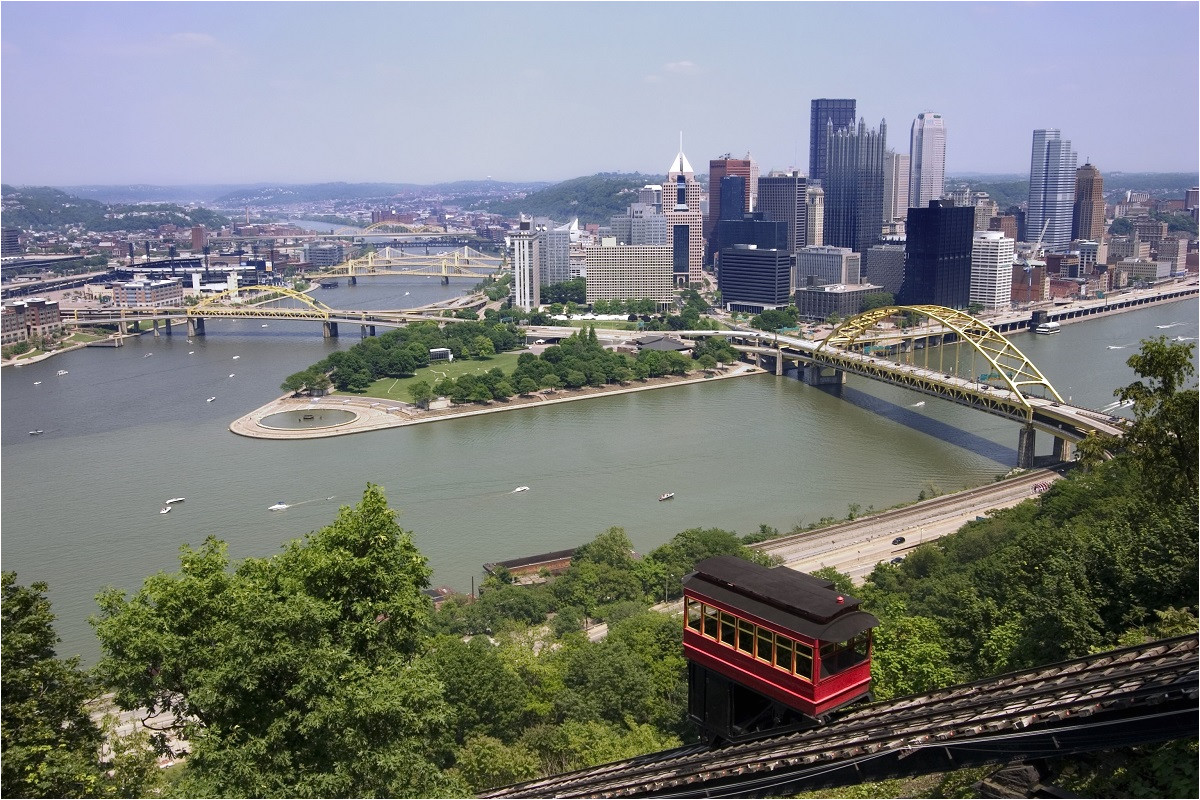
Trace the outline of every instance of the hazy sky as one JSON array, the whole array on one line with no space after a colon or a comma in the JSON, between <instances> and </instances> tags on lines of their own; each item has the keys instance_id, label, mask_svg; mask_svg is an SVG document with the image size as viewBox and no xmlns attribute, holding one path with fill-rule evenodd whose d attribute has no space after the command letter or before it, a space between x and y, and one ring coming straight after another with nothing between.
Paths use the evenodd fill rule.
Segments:
<instances>
[{"instance_id":1,"label":"hazy sky","mask_svg":"<svg viewBox=\"0 0 1200 800\"><path fill-rule=\"evenodd\" d=\"M1102 171L1196 171L1198 162L1198 48L1200 5L1195 2L816 3L206 2L5 2L0 5L0 179L9 184L173 183L375 181L427 183L462 179L557 180L604 171L666 173L684 136L684 150L695 169L706 172L708 158L751 152L763 170L807 166L810 99L851 96L871 127L887 118L889 147L907 153L911 121L922 109L941 112L947 124L947 172L1028 173L1033 128L1055 127Z\"/></svg>"}]
</instances>

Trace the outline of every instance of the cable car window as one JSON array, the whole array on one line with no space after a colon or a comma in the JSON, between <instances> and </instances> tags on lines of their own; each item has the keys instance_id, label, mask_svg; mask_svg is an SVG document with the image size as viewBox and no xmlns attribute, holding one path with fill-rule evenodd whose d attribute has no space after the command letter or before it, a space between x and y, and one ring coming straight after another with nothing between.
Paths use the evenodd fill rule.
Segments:
<instances>
[{"instance_id":1,"label":"cable car window","mask_svg":"<svg viewBox=\"0 0 1200 800\"><path fill-rule=\"evenodd\" d=\"M738 636L737 649L752 655L754 651L755 627L752 623L744 620L738 620Z\"/></svg>"},{"instance_id":2,"label":"cable car window","mask_svg":"<svg viewBox=\"0 0 1200 800\"><path fill-rule=\"evenodd\" d=\"M726 612L721 612L720 618L721 628L721 632L720 639L721 643L734 647L736 644L735 640L736 618Z\"/></svg>"},{"instance_id":3,"label":"cable car window","mask_svg":"<svg viewBox=\"0 0 1200 800\"><path fill-rule=\"evenodd\" d=\"M813 652L811 647L801 643L797 643L795 650L795 674L805 680L812 681L813 673Z\"/></svg>"},{"instance_id":4,"label":"cable car window","mask_svg":"<svg viewBox=\"0 0 1200 800\"><path fill-rule=\"evenodd\" d=\"M703 634L713 639L717 639L719 626L718 617L719 611L716 609L707 605L703 607L704 619L704 627Z\"/></svg>"},{"instance_id":5,"label":"cable car window","mask_svg":"<svg viewBox=\"0 0 1200 800\"><path fill-rule=\"evenodd\" d=\"M773 637L770 631L762 628L758 628L757 635L757 648L756 657L761 660L771 663L773 658Z\"/></svg>"},{"instance_id":6,"label":"cable car window","mask_svg":"<svg viewBox=\"0 0 1200 800\"><path fill-rule=\"evenodd\" d=\"M702 604L695 600L689 598L687 601L687 626L692 629L700 632L702 628Z\"/></svg>"},{"instance_id":7,"label":"cable car window","mask_svg":"<svg viewBox=\"0 0 1200 800\"><path fill-rule=\"evenodd\" d=\"M776 635L775 652L775 665L780 668L785 670L791 672L793 664L793 652L794 642L790 639L780 635Z\"/></svg>"}]
</instances>

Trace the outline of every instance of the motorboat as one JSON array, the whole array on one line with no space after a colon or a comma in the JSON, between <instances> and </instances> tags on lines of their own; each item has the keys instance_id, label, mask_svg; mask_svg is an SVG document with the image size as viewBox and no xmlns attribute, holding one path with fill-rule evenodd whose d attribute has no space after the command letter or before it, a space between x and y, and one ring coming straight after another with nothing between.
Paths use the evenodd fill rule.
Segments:
<instances>
[{"instance_id":1,"label":"motorboat","mask_svg":"<svg viewBox=\"0 0 1200 800\"><path fill-rule=\"evenodd\" d=\"M674 498L675 494L674 492L667 492L660 495L658 499L660 502L672 499Z\"/></svg>"},{"instance_id":2,"label":"motorboat","mask_svg":"<svg viewBox=\"0 0 1200 800\"><path fill-rule=\"evenodd\" d=\"M185 497L176 497L167 500L165 504L169 506L174 504L181 503L185 501Z\"/></svg>"},{"instance_id":3,"label":"motorboat","mask_svg":"<svg viewBox=\"0 0 1200 800\"><path fill-rule=\"evenodd\" d=\"M146 353L148 354L144 354L143 358L147 358L152 356L154 354L152 353Z\"/></svg>"},{"instance_id":4,"label":"motorboat","mask_svg":"<svg viewBox=\"0 0 1200 800\"><path fill-rule=\"evenodd\" d=\"M67 375L69 371L65 370L60 370L55 373L59 376Z\"/></svg>"},{"instance_id":5,"label":"motorboat","mask_svg":"<svg viewBox=\"0 0 1200 800\"><path fill-rule=\"evenodd\" d=\"M1037 326L1034 331L1036 334L1047 335L1058 333L1061 327L1059 323L1055 322L1044 322Z\"/></svg>"},{"instance_id":6,"label":"motorboat","mask_svg":"<svg viewBox=\"0 0 1200 800\"><path fill-rule=\"evenodd\" d=\"M194 354L195 351L188 351L188 355Z\"/></svg>"},{"instance_id":7,"label":"motorboat","mask_svg":"<svg viewBox=\"0 0 1200 800\"><path fill-rule=\"evenodd\" d=\"M514 489L511 493L517 493L529 491L531 487L525 486L519 486Z\"/></svg>"},{"instance_id":8,"label":"motorboat","mask_svg":"<svg viewBox=\"0 0 1200 800\"><path fill-rule=\"evenodd\" d=\"M35 381L34 383L35 387L37 385L39 385L43 382L39 381Z\"/></svg>"},{"instance_id":9,"label":"motorboat","mask_svg":"<svg viewBox=\"0 0 1200 800\"><path fill-rule=\"evenodd\" d=\"M240 359L240 356L234 356L233 355L232 360L236 360Z\"/></svg>"},{"instance_id":10,"label":"motorboat","mask_svg":"<svg viewBox=\"0 0 1200 800\"><path fill-rule=\"evenodd\" d=\"M210 403L214 401L216 399L215 395L210 397L205 400Z\"/></svg>"},{"instance_id":11,"label":"motorboat","mask_svg":"<svg viewBox=\"0 0 1200 800\"><path fill-rule=\"evenodd\" d=\"M231 373L227 376L230 378L231 378L235 377L235 373Z\"/></svg>"},{"instance_id":12,"label":"motorboat","mask_svg":"<svg viewBox=\"0 0 1200 800\"><path fill-rule=\"evenodd\" d=\"M277 503L269 507L268 510L273 511L281 511L290 508L288 504L281 502L277 502Z\"/></svg>"},{"instance_id":13,"label":"motorboat","mask_svg":"<svg viewBox=\"0 0 1200 800\"><path fill-rule=\"evenodd\" d=\"M29 435L34 436L43 434L45 432L41 429L38 429L34 430L28 431Z\"/></svg>"},{"instance_id":14,"label":"motorboat","mask_svg":"<svg viewBox=\"0 0 1200 800\"><path fill-rule=\"evenodd\" d=\"M172 507L168 506L164 506L164 507L160 509L160 514L166 514L170 512Z\"/></svg>"},{"instance_id":15,"label":"motorboat","mask_svg":"<svg viewBox=\"0 0 1200 800\"><path fill-rule=\"evenodd\" d=\"M260 327L264 328L268 327L268 324L263 323Z\"/></svg>"}]
</instances>

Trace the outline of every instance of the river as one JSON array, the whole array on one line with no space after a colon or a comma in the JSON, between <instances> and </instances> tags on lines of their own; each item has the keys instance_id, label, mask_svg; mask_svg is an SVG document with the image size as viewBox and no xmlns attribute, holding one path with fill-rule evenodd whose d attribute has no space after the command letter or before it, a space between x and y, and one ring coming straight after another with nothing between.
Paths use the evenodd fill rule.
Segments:
<instances>
[{"instance_id":1,"label":"river","mask_svg":"<svg viewBox=\"0 0 1200 800\"><path fill-rule=\"evenodd\" d=\"M3 568L18 571L20 582L47 581L61 639L60 655L81 654L88 664L100 654L86 617L95 612L94 595L107 584L133 591L150 573L178 570L178 549L213 534L228 541L231 558L272 555L285 542L329 523L340 505L356 502L368 481L380 484L434 570L433 582L467 591L485 562L577 546L612 525L623 526L643 553L689 527L721 527L748 534L764 523L784 530L828 516L844 517L852 502L865 510L915 500L924 487L946 491L985 483L1014 465L1018 424L936 400L852 376L839 395L770 374L319 440L267 441L241 438L227 431L228 423L277 395L284 377L357 340L357 329L324 341L316 324L212 319L203 338L141 336L121 348L78 350L2 374ZM1197 304L1193 299L1065 326L1055 337L1016 334L1014 339L1066 398L1097 409L1112 403L1112 390L1134 379L1124 362L1142 338L1158 335L1197 337ZM469 280L442 287L437 279L375 278L315 294L333 308L404 308L466 291ZM168 514L158 513L166 498L187 497ZM1037 452L1048 454L1051 440L1042 434ZM281 513L266 510L280 500L292 506ZM664 490L677 493L670 503L656 501Z\"/></svg>"}]
</instances>

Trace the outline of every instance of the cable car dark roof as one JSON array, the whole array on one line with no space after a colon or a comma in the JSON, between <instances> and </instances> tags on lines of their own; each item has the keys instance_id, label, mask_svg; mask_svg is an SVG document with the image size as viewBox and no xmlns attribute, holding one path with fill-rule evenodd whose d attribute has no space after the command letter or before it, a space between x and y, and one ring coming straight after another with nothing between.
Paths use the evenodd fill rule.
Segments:
<instances>
[{"instance_id":1,"label":"cable car dark roof","mask_svg":"<svg viewBox=\"0 0 1200 800\"><path fill-rule=\"evenodd\" d=\"M731 556L717 556L697 562L695 571L684 577L684 586L736 607L818 639L839 641L879 624L872 615L857 610L860 602L857 598L836 592L832 582L801 572L785 568L769 568ZM848 635L844 635L848 629L855 629Z\"/></svg>"}]
</instances>

